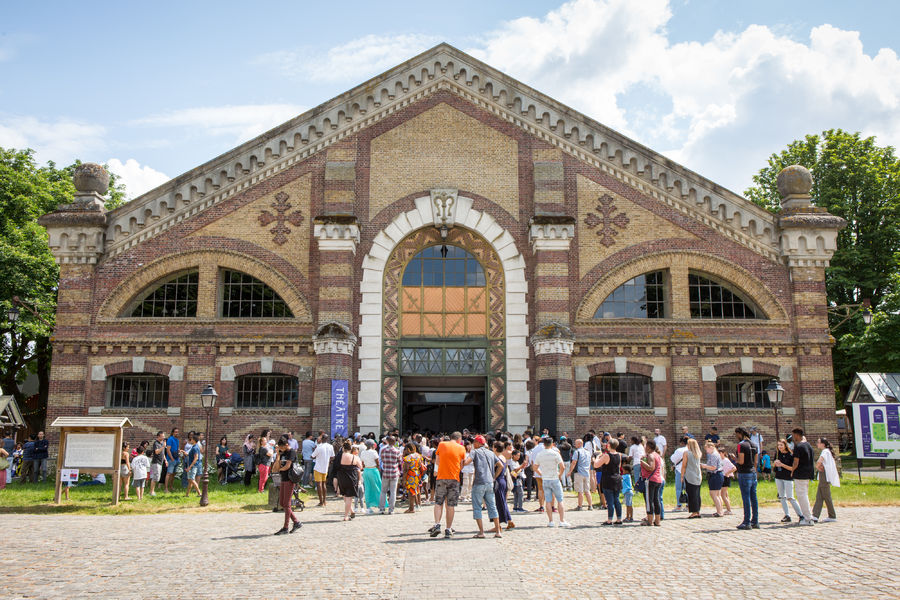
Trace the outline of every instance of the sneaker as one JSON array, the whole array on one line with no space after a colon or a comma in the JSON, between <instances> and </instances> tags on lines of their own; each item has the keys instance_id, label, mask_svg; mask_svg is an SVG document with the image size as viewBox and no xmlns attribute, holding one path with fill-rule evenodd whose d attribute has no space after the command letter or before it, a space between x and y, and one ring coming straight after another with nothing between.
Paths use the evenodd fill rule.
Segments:
<instances>
[{"instance_id":1,"label":"sneaker","mask_svg":"<svg viewBox=\"0 0 900 600\"><path fill-rule=\"evenodd\" d=\"M825 523L834 522L838 521L834 518L826 517L827 518L823 518L818 522Z\"/></svg>"},{"instance_id":2,"label":"sneaker","mask_svg":"<svg viewBox=\"0 0 900 600\"><path fill-rule=\"evenodd\" d=\"M582 506L578 506L573 509L570 510L577 511L582 511L583 509L583 507Z\"/></svg>"},{"instance_id":3,"label":"sneaker","mask_svg":"<svg viewBox=\"0 0 900 600\"><path fill-rule=\"evenodd\" d=\"M150 496L155 497L157 494L154 492L150 494Z\"/></svg>"},{"instance_id":4,"label":"sneaker","mask_svg":"<svg viewBox=\"0 0 900 600\"><path fill-rule=\"evenodd\" d=\"M792 518L790 516L786 516L779 522L784 523L788 523L792 522Z\"/></svg>"},{"instance_id":5,"label":"sneaker","mask_svg":"<svg viewBox=\"0 0 900 600\"><path fill-rule=\"evenodd\" d=\"M571 526L568 522L562 521L559 523L559 527L566 528L572 527Z\"/></svg>"},{"instance_id":6,"label":"sneaker","mask_svg":"<svg viewBox=\"0 0 900 600\"><path fill-rule=\"evenodd\" d=\"M812 517L811 518L812 522L817 523L819 522L819 518L814 516Z\"/></svg>"},{"instance_id":7,"label":"sneaker","mask_svg":"<svg viewBox=\"0 0 900 600\"><path fill-rule=\"evenodd\" d=\"M801 518L798 523L800 525L814 525L814 521L803 518Z\"/></svg>"},{"instance_id":8,"label":"sneaker","mask_svg":"<svg viewBox=\"0 0 900 600\"><path fill-rule=\"evenodd\" d=\"M298 521L293 523L293 525L290 530L290 533L294 533L302 527L302 523Z\"/></svg>"},{"instance_id":9,"label":"sneaker","mask_svg":"<svg viewBox=\"0 0 900 600\"><path fill-rule=\"evenodd\" d=\"M759 524L755 523L753 523L752 525L751 523L751 528L754 529L758 529L760 528Z\"/></svg>"},{"instance_id":10,"label":"sneaker","mask_svg":"<svg viewBox=\"0 0 900 600\"><path fill-rule=\"evenodd\" d=\"M537 512L539 513L544 512L544 508L542 507L538 507L536 510L535 508L533 512Z\"/></svg>"},{"instance_id":11,"label":"sneaker","mask_svg":"<svg viewBox=\"0 0 900 600\"><path fill-rule=\"evenodd\" d=\"M274 535L280 535L287 534L289 530L287 528L283 528L276 531Z\"/></svg>"},{"instance_id":12,"label":"sneaker","mask_svg":"<svg viewBox=\"0 0 900 600\"><path fill-rule=\"evenodd\" d=\"M743 523L737 526L738 531L739 530L750 530L751 528L752 527L748 524L743 524Z\"/></svg>"},{"instance_id":13,"label":"sneaker","mask_svg":"<svg viewBox=\"0 0 900 600\"><path fill-rule=\"evenodd\" d=\"M455 531L450 528L444 530L444 537L447 538L452 538L454 532Z\"/></svg>"},{"instance_id":14,"label":"sneaker","mask_svg":"<svg viewBox=\"0 0 900 600\"><path fill-rule=\"evenodd\" d=\"M548 527L552 527L550 528L556 527L556 523L553 521L549 521L548 523Z\"/></svg>"},{"instance_id":15,"label":"sneaker","mask_svg":"<svg viewBox=\"0 0 900 600\"><path fill-rule=\"evenodd\" d=\"M430 535L430 537L435 537L439 535L441 530L441 528L440 524L435 524L427 531Z\"/></svg>"}]
</instances>

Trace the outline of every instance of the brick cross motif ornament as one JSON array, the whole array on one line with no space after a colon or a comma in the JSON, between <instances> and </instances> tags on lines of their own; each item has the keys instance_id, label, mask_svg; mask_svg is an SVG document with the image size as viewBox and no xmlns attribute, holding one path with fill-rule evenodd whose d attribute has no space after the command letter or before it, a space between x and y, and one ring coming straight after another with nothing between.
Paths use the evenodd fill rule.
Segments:
<instances>
[{"instance_id":1,"label":"brick cross motif ornament","mask_svg":"<svg viewBox=\"0 0 900 600\"><path fill-rule=\"evenodd\" d=\"M283 192L279 192L275 197L275 201L272 205L277 214L273 214L267 210L262 211L258 218L258 220L264 228L273 222L277 224L269 231L275 235L273 240L277 245L282 245L288 241L287 235L291 233L291 229L285 225L286 221L287 222L299 227L303 222L305 218L299 210L289 213L288 212L293 206L288 202L289 196Z\"/></svg>"},{"instance_id":2,"label":"brick cross motif ornament","mask_svg":"<svg viewBox=\"0 0 900 600\"><path fill-rule=\"evenodd\" d=\"M607 194L599 198L596 210L601 216L592 212L584 219L584 223L591 229L600 226L595 233L600 237L600 241L606 248L615 244L615 237L620 232L615 229L624 230L630 221L624 212L615 212L619 209L613 203L613 198Z\"/></svg>"}]
</instances>

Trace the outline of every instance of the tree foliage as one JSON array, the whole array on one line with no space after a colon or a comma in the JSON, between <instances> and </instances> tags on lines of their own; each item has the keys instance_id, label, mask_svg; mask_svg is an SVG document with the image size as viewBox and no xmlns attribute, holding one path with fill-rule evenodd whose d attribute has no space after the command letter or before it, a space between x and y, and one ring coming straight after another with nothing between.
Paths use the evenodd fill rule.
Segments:
<instances>
[{"instance_id":1,"label":"tree foliage","mask_svg":"<svg viewBox=\"0 0 900 600\"><path fill-rule=\"evenodd\" d=\"M35 161L33 151L0 148L0 279L3 283L0 290L0 385L5 393L12 393L21 404L24 399L20 386L29 372L38 374L42 405L46 405L49 373L51 328L25 309L21 309L18 323L11 324L6 315L16 295L36 310L44 320L52 326L55 320L59 270L49 249L46 231L36 222L39 217L71 202L75 191L72 181L72 172L78 163L59 169L52 162L40 167ZM111 189L106 208L118 206L124 202L125 190L119 179L111 176Z\"/></svg>"},{"instance_id":2,"label":"tree foliage","mask_svg":"<svg viewBox=\"0 0 900 600\"><path fill-rule=\"evenodd\" d=\"M755 185L744 192L749 199L773 212L781 208L776 183L777 173L786 166L799 163L809 169L813 176L812 194L815 204L848 221L847 227L839 233L836 252L826 273L827 298L831 307L859 304L866 298L871 301L876 317L868 333L859 313L847 320L837 309L829 316L832 333L837 340L834 355L835 378L839 397L843 396L855 372L878 369L900 371L900 356L897 351L887 351L885 333L899 327L898 316L889 308L900 292L897 274L900 269L900 162L891 146L879 147L874 137L832 129L791 143L783 150L770 156L767 166L753 177Z\"/></svg>"}]
</instances>

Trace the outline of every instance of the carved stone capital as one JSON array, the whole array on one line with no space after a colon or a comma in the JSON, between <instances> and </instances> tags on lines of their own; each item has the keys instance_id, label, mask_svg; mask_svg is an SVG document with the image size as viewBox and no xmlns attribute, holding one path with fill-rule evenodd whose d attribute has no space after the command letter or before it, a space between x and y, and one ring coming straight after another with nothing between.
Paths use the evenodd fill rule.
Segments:
<instances>
[{"instance_id":1,"label":"carved stone capital","mask_svg":"<svg viewBox=\"0 0 900 600\"><path fill-rule=\"evenodd\" d=\"M529 232L529 239L533 252L544 250L568 250L575 233L575 226L574 219L570 217L535 216L531 221Z\"/></svg>"},{"instance_id":2,"label":"carved stone capital","mask_svg":"<svg viewBox=\"0 0 900 600\"><path fill-rule=\"evenodd\" d=\"M48 242L51 252L59 264L96 264L104 252L105 236L107 216L102 197L94 191L76 193L73 203L61 207L57 210L40 217L38 221L48 232Z\"/></svg>"},{"instance_id":3,"label":"carved stone capital","mask_svg":"<svg viewBox=\"0 0 900 600\"><path fill-rule=\"evenodd\" d=\"M574 340L558 338L550 338L548 339L542 339L533 341L533 345L535 356L550 354L559 354L572 355L574 348Z\"/></svg>"},{"instance_id":4,"label":"carved stone capital","mask_svg":"<svg viewBox=\"0 0 900 600\"><path fill-rule=\"evenodd\" d=\"M356 344L355 340L330 338L325 338L313 340L314 350L316 355L331 354L342 354L350 356L354 354Z\"/></svg>"},{"instance_id":5,"label":"carved stone capital","mask_svg":"<svg viewBox=\"0 0 900 600\"><path fill-rule=\"evenodd\" d=\"M353 216L321 216L314 219L314 234L318 241L319 251L351 251L354 255L360 239L360 231L357 218Z\"/></svg>"}]
</instances>

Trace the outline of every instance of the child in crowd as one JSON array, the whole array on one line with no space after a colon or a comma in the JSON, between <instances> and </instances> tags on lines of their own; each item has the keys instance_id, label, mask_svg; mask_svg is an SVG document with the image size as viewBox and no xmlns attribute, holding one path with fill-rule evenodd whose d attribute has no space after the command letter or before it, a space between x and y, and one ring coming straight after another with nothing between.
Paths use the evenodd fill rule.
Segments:
<instances>
[{"instance_id":1,"label":"child in crowd","mask_svg":"<svg viewBox=\"0 0 900 600\"><path fill-rule=\"evenodd\" d=\"M139 453L133 458L131 463L133 478L133 484L135 489L138 502L143 499L143 492L144 486L150 466L150 459L143 453Z\"/></svg>"},{"instance_id":2,"label":"child in crowd","mask_svg":"<svg viewBox=\"0 0 900 600\"><path fill-rule=\"evenodd\" d=\"M623 522L629 523L633 522L633 500L634 490L632 478L633 465L625 463L622 468L623 472L622 477L622 490L624 497L624 502L626 509L626 517Z\"/></svg>"},{"instance_id":3,"label":"child in crowd","mask_svg":"<svg viewBox=\"0 0 900 600\"><path fill-rule=\"evenodd\" d=\"M522 454L519 450L515 450L512 454L510 465L510 472L513 479L513 513L520 513L525 512L523 505L524 497L524 485L525 477L522 464Z\"/></svg>"},{"instance_id":4,"label":"child in crowd","mask_svg":"<svg viewBox=\"0 0 900 600\"><path fill-rule=\"evenodd\" d=\"M767 481L771 479L772 473L772 463L771 458L767 451L763 450L760 457L761 471L764 477Z\"/></svg>"}]
</instances>

